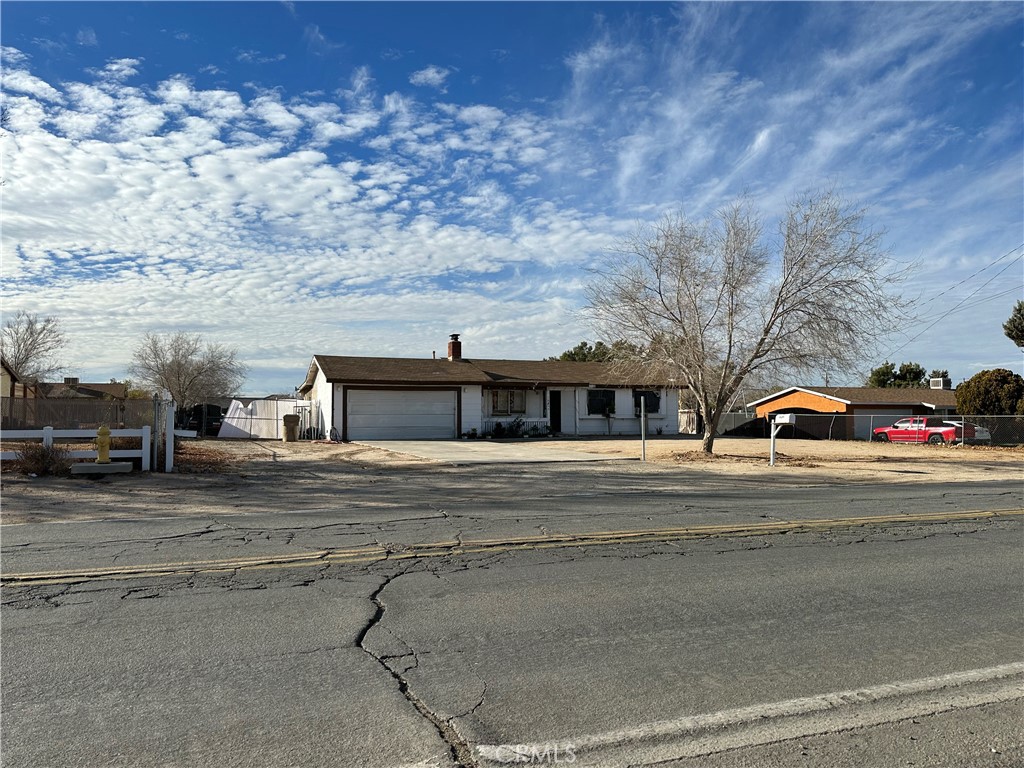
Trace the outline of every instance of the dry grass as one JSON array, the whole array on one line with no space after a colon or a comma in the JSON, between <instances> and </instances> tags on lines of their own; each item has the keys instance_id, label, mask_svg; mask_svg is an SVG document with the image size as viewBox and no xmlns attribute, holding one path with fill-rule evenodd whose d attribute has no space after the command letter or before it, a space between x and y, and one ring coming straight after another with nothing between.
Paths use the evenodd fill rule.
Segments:
<instances>
[{"instance_id":1,"label":"dry grass","mask_svg":"<svg viewBox=\"0 0 1024 768\"><path fill-rule=\"evenodd\" d=\"M69 474L72 461L70 457L68 448L60 444L50 445L44 445L40 442L29 442L21 445L16 452L17 457L12 463L12 469L22 474L36 476L61 476Z\"/></svg>"},{"instance_id":2,"label":"dry grass","mask_svg":"<svg viewBox=\"0 0 1024 768\"><path fill-rule=\"evenodd\" d=\"M238 469L257 455L255 451L250 450L242 451L226 449L223 444L201 441L186 441L180 440L176 443L174 460L176 472L187 474L224 473Z\"/></svg>"}]
</instances>

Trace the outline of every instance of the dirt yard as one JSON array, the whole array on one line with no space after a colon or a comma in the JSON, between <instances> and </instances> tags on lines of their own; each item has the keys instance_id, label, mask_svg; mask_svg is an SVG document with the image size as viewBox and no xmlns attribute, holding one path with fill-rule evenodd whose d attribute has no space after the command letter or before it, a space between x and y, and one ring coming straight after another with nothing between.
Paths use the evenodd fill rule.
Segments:
<instances>
[{"instance_id":1,"label":"dirt yard","mask_svg":"<svg viewBox=\"0 0 1024 768\"><path fill-rule=\"evenodd\" d=\"M767 466L771 442L767 439L720 438L715 441L713 457L702 453L699 439L657 438L647 441L647 460L652 462L682 466L724 476L757 475L769 472L809 479L872 482L955 482L994 479L1024 479L1024 448L994 448L979 446L944 446L870 443L853 441L778 440L775 468ZM640 440L601 439L591 440L552 441L548 445L590 452L635 457L640 455Z\"/></svg>"},{"instance_id":2,"label":"dirt yard","mask_svg":"<svg viewBox=\"0 0 1024 768\"><path fill-rule=\"evenodd\" d=\"M980 446L945 446L888 444L842 441L778 440L777 462L774 468L768 466L769 443L767 439L717 439L712 457L701 453L698 439L678 438L654 438L647 441L647 459L649 463L679 467L724 477L774 474L812 482L835 480L850 482L950 482L1024 479L1024 448L992 448ZM428 460L358 444L207 441L183 443L179 463L184 471L231 471L232 467L246 465L249 469L263 461L304 461L315 458L327 461L357 462L386 469L430 465ZM634 461L640 457L640 440L604 438L591 440L568 439L516 441L522 444L534 443L545 447L604 454Z\"/></svg>"},{"instance_id":3,"label":"dirt yard","mask_svg":"<svg viewBox=\"0 0 1024 768\"><path fill-rule=\"evenodd\" d=\"M781 440L777 443L777 466L768 466L769 440L722 438L715 441L713 456L702 454L699 439L658 437L647 440L647 461L653 465L673 466L721 477L742 476L752 479L759 475L805 482L951 482L1024 479L1024 448L994 448L979 446L908 445L837 441ZM430 467L431 461L406 454L353 443L207 440L180 440L176 457L177 475L249 475L270 464L318 461L380 471ZM639 439L600 438L592 439L518 440L520 447L535 444L547 448L603 454L629 460L631 471L644 471L639 461L641 450ZM18 474L12 462L4 462L5 483L14 480Z\"/></svg>"},{"instance_id":4,"label":"dirt yard","mask_svg":"<svg viewBox=\"0 0 1024 768\"><path fill-rule=\"evenodd\" d=\"M175 473L135 473L101 481L72 477L26 477L5 461L0 518L6 524L55 521L187 516L289 507L298 499L312 508L331 505L341 489L375 489L379 505L389 505L388 489L433 468L448 466L394 451L357 444L263 441L180 441ZM768 467L768 440L724 439L716 441L714 457L701 455L697 439L661 438L648 441L648 464L639 463L640 444L638 439L556 440L517 441L523 448L532 445L599 453L624 459L615 472L636 475L674 468L728 484L732 477L756 482L759 478L798 486L828 483L879 483L1024 481L1024 449L928 446L785 440L779 442L778 466ZM605 471L606 463L559 464L582 477Z\"/></svg>"}]
</instances>

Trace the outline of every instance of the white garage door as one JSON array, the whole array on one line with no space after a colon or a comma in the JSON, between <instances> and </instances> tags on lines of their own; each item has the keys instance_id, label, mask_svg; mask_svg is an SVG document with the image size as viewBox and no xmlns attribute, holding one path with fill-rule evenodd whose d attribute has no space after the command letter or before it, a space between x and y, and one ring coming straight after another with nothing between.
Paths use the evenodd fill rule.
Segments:
<instances>
[{"instance_id":1,"label":"white garage door","mask_svg":"<svg viewBox=\"0 0 1024 768\"><path fill-rule=\"evenodd\" d=\"M454 438L456 434L456 392L450 391L381 390L349 390L347 400L347 436L349 440Z\"/></svg>"}]
</instances>

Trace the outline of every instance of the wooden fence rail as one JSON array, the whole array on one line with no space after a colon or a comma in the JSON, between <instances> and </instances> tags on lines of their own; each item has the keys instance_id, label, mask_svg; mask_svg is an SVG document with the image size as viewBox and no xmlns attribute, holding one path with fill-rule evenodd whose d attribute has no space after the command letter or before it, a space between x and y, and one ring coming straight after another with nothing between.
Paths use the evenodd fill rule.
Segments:
<instances>
[{"instance_id":1,"label":"wooden fence rail","mask_svg":"<svg viewBox=\"0 0 1024 768\"><path fill-rule=\"evenodd\" d=\"M44 446L52 446L55 439L75 439L94 440L97 435L97 429L55 429L51 427L46 427L40 430L3 430L0 436L4 442L12 441L41 440ZM151 463L151 441L152 427L144 426L140 429L110 429L110 437L130 437L141 438L141 445L139 449L113 449L109 451L110 458L141 458L141 471L150 471ZM71 458L95 459L99 454L94 450L73 450L68 452ZM0 460L12 460L17 458L17 451L0 451Z\"/></svg>"}]
</instances>

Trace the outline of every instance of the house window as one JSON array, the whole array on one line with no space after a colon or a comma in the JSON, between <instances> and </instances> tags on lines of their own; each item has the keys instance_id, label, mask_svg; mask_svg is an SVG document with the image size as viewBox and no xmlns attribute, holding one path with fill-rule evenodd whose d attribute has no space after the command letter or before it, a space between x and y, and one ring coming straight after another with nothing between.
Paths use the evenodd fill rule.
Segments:
<instances>
[{"instance_id":1,"label":"house window","mask_svg":"<svg viewBox=\"0 0 1024 768\"><path fill-rule=\"evenodd\" d=\"M525 413L525 392L522 390L492 390L491 395L492 400L491 407L491 413L500 415L511 414L521 414Z\"/></svg>"},{"instance_id":2,"label":"house window","mask_svg":"<svg viewBox=\"0 0 1024 768\"><path fill-rule=\"evenodd\" d=\"M658 414L661 412L661 395L659 391L645 390L633 390L633 400L635 412L638 416L640 414L641 402L643 400L645 413L649 415Z\"/></svg>"},{"instance_id":3,"label":"house window","mask_svg":"<svg viewBox=\"0 0 1024 768\"><path fill-rule=\"evenodd\" d=\"M588 389L587 394L587 411L588 415L606 416L615 413L615 391L608 389Z\"/></svg>"}]
</instances>

